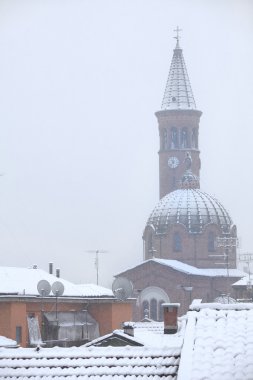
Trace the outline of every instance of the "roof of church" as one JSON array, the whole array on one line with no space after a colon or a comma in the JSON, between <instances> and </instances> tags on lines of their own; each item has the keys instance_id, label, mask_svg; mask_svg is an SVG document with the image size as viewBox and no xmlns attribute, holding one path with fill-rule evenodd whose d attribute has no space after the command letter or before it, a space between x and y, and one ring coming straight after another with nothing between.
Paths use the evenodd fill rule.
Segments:
<instances>
[{"instance_id":1,"label":"roof of church","mask_svg":"<svg viewBox=\"0 0 253 380\"><path fill-rule=\"evenodd\" d=\"M176 110L178 109L183 110L196 109L196 106L187 71L181 47L179 45L179 39L177 36L177 43L173 55L168 78L167 81L161 108L163 110Z\"/></svg>"},{"instance_id":2,"label":"roof of church","mask_svg":"<svg viewBox=\"0 0 253 380\"><path fill-rule=\"evenodd\" d=\"M198 189L185 188L173 191L162 198L155 207L150 216L147 223L147 226L151 226L159 233L164 233L170 225L177 224L181 224L185 226L190 233L202 232L203 228L208 224L214 223L221 227L221 228L224 233L228 233L233 224L232 220L223 205L214 197Z\"/></svg>"},{"instance_id":3,"label":"roof of church","mask_svg":"<svg viewBox=\"0 0 253 380\"><path fill-rule=\"evenodd\" d=\"M177 260L170 260L164 259L155 258L144 261L140 264L128 269L120 273L116 276L121 276L126 272L147 264L148 263L156 263L173 269L180 272L190 275L198 276L213 277L227 277L227 269L219 268L198 268L184 263ZM229 269L229 273L230 277L236 277L241 278L245 276L245 273L238 269Z\"/></svg>"},{"instance_id":4,"label":"roof of church","mask_svg":"<svg viewBox=\"0 0 253 380\"><path fill-rule=\"evenodd\" d=\"M181 262L177 260L156 259L152 259L148 261L152 260L158 263L163 265L168 266L174 269L188 274L200 276L217 277L227 277L227 269L219 268L198 268ZM246 274L245 273L238 269L229 269L229 275L232 277L242 277Z\"/></svg>"}]
</instances>

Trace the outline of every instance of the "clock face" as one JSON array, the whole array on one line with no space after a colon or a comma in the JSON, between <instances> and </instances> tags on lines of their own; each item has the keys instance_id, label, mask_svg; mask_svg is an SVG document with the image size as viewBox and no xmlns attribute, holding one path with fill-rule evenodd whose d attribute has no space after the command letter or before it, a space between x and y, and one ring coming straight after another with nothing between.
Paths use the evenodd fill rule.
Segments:
<instances>
[{"instance_id":1,"label":"clock face","mask_svg":"<svg viewBox=\"0 0 253 380\"><path fill-rule=\"evenodd\" d=\"M173 156L171 157L169 157L168 161L168 165L169 167L174 169L175 168L179 165L179 159L177 157Z\"/></svg>"}]
</instances>

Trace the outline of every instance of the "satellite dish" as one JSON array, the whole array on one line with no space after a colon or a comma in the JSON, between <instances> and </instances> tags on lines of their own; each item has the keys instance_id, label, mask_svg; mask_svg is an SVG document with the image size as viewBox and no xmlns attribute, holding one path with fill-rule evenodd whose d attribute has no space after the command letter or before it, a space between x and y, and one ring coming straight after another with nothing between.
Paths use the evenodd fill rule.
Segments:
<instances>
[{"instance_id":1,"label":"satellite dish","mask_svg":"<svg viewBox=\"0 0 253 380\"><path fill-rule=\"evenodd\" d=\"M64 286L61 282L57 281L52 284L52 290L53 294L57 297L62 296L62 295L64 292Z\"/></svg>"},{"instance_id":2,"label":"satellite dish","mask_svg":"<svg viewBox=\"0 0 253 380\"><path fill-rule=\"evenodd\" d=\"M115 279L112 285L112 290L114 294L115 297L120 300L123 301L127 299L132 296L133 290L133 286L132 282L127 279L123 277L119 277Z\"/></svg>"},{"instance_id":3,"label":"satellite dish","mask_svg":"<svg viewBox=\"0 0 253 380\"><path fill-rule=\"evenodd\" d=\"M50 283L46 280L40 280L37 285L37 289L40 295L43 296L47 296L49 295L51 291L51 287Z\"/></svg>"}]
</instances>

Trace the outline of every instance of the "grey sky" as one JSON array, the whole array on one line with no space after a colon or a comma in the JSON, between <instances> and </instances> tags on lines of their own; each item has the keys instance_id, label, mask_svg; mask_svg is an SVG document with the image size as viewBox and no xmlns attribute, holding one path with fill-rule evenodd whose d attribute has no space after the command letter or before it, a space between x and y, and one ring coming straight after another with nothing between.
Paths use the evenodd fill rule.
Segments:
<instances>
[{"instance_id":1,"label":"grey sky","mask_svg":"<svg viewBox=\"0 0 253 380\"><path fill-rule=\"evenodd\" d=\"M175 42L173 29L178 25L183 29L181 44L197 106L203 113L200 126L201 170L201 189L217 197L229 211L238 228L242 252L253 252L252 216L253 212L252 186L253 152L252 148L253 108L253 42L253 4L251 0L225 1L105 0L17 1L7 0L0 2L0 170L5 175L0 178L0 237L1 265L16 266L28 266L35 263L47 270L49 260L61 269L63 278L78 282L95 282L94 255L85 252L92 249L109 250L101 257L100 283L109 286L114 274L142 261L142 234L147 218L158 200L158 129L154 114L160 107Z\"/></svg>"}]
</instances>

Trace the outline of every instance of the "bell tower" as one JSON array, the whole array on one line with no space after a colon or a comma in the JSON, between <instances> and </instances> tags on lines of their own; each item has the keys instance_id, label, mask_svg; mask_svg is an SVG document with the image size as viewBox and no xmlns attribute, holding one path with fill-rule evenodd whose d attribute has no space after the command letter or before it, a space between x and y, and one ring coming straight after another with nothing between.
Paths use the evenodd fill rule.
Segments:
<instances>
[{"instance_id":1,"label":"bell tower","mask_svg":"<svg viewBox=\"0 0 253 380\"><path fill-rule=\"evenodd\" d=\"M158 120L159 134L160 138L159 159L159 169L160 199L170 192L180 188L181 180L185 170L185 161L190 154L192 161L192 171L198 178L200 171L200 154L198 142L199 127L199 123L202 112L197 110L183 55L182 49L179 44L179 34L180 30L177 26L176 33L176 46L174 50L172 60L162 103L161 110L155 113Z\"/></svg>"}]
</instances>

